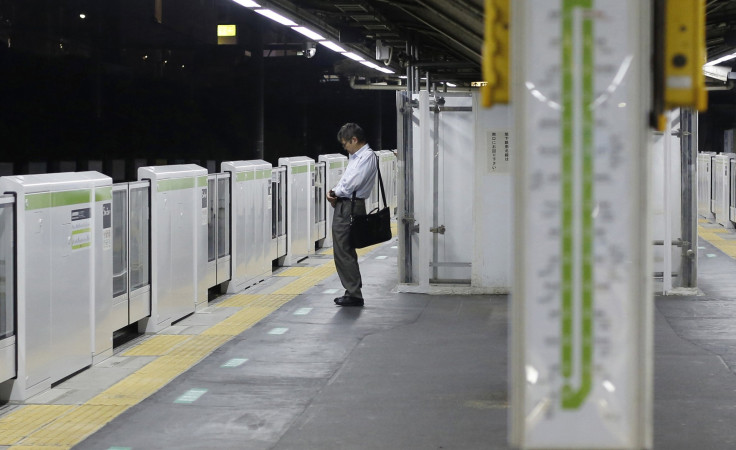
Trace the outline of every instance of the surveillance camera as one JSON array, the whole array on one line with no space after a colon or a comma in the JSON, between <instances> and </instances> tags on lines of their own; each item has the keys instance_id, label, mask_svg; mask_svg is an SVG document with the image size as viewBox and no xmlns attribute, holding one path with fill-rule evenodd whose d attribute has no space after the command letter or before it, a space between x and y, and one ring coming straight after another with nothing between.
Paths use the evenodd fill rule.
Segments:
<instances>
[{"instance_id":1,"label":"surveillance camera","mask_svg":"<svg viewBox=\"0 0 736 450\"><path fill-rule=\"evenodd\" d=\"M314 42L307 42L305 45L305 51L304 53L307 58L311 58L316 54L316 50L317 44Z\"/></svg>"}]
</instances>

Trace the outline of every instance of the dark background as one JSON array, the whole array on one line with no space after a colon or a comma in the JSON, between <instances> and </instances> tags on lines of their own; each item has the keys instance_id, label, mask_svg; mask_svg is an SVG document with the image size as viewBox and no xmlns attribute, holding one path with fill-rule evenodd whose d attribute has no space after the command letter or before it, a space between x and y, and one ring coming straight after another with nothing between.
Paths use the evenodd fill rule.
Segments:
<instances>
[{"instance_id":1,"label":"dark background","mask_svg":"<svg viewBox=\"0 0 736 450\"><path fill-rule=\"evenodd\" d=\"M101 161L103 170L118 181L135 179L134 160L145 160L147 165L215 161L217 171L221 161L255 159L258 142L259 104L258 93L263 85L263 158L275 165L281 156L307 156L343 152L335 135L344 122L356 122L365 127L374 150L396 148L395 92L351 89L347 77L352 61L319 45L313 58L303 56L304 37L228 0L161 0L161 14L157 14L156 0L0 0L0 162L12 163L3 165L3 173L27 174L38 168L28 162L46 162L46 172L68 169L71 160L79 171L94 167L88 161ZM237 45L217 45L216 24L237 24ZM114 160L125 160L125 176L111 169ZM259 75L258 50L263 48L263 81Z\"/></svg>"}]
</instances>

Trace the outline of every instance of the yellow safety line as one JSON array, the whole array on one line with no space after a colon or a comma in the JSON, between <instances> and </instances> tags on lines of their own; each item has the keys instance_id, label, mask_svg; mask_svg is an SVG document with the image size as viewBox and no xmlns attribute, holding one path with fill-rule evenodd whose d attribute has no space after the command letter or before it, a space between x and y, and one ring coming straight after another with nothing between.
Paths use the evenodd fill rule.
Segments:
<instances>
[{"instance_id":1,"label":"yellow safety line","mask_svg":"<svg viewBox=\"0 0 736 450\"><path fill-rule=\"evenodd\" d=\"M234 336L238 335L264 318L278 308L254 307L247 307L224 320L218 324L206 330L201 334L206 335Z\"/></svg>"},{"instance_id":2,"label":"yellow safety line","mask_svg":"<svg viewBox=\"0 0 736 450\"><path fill-rule=\"evenodd\" d=\"M233 296L226 300L217 304L216 307L243 307L248 306L252 304L257 300L264 296L262 294L239 294Z\"/></svg>"},{"instance_id":3,"label":"yellow safety line","mask_svg":"<svg viewBox=\"0 0 736 450\"><path fill-rule=\"evenodd\" d=\"M125 410L128 406L105 406L84 404L77 407L72 411L64 415L43 428L35 432L23 441L23 445L64 446L72 446L100 428Z\"/></svg>"},{"instance_id":4,"label":"yellow safety line","mask_svg":"<svg viewBox=\"0 0 736 450\"><path fill-rule=\"evenodd\" d=\"M698 233L699 237L707 241L730 257L736 259L736 240L727 239L723 237L726 234L733 234L733 231L722 228L708 228L698 225Z\"/></svg>"},{"instance_id":5,"label":"yellow safety line","mask_svg":"<svg viewBox=\"0 0 736 450\"><path fill-rule=\"evenodd\" d=\"M68 449L95 432L129 408L153 394L225 343L254 325L291 300L336 272L334 261L330 260L319 266L307 267L291 267L276 276L292 276L298 278L270 294L239 294L215 305L219 307L237 307L239 311L197 335L156 335L123 352L122 356L155 356L154 360L81 405L27 405L12 411L0 419L0 445L19 450L44 449ZM379 245L358 250L359 255L367 253Z\"/></svg>"},{"instance_id":6,"label":"yellow safety line","mask_svg":"<svg viewBox=\"0 0 736 450\"><path fill-rule=\"evenodd\" d=\"M9 449L16 450L64 450L71 449L71 446L59 446L55 445L51 446L23 445L16 445L9 447Z\"/></svg>"},{"instance_id":7,"label":"yellow safety line","mask_svg":"<svg viewBox=\"0 0 736 450\"><path fill-rule=\"evenodd\" d=\"M314 270L314 267L292 267L273 275L277 276L281 276L285 277L292 276L301 276L306 274Z\"/></svg>"},{"instance_id":8,"label":"yellow safety line","mask_svg":"<svg viewBox=\"0 0 736 450\"><path fill-rule=\"evenodd\" d=\"M0 445L6 446L14 444L24 437L29 435L51 422L74 407L73 405L28 405L15 410L0 420Z\"/></svg>"},{"instance_id":9,"label":"yellow safety line","mask_svg":"<svg viewBox=\"0 0 736 450\"><path fill-rule=\"evenodd\" d=\"M173 348L192 337L188 335L156 335L138 345L123 353L122 356L157 356L166 354Z\"/></svg>"}]
</instances>

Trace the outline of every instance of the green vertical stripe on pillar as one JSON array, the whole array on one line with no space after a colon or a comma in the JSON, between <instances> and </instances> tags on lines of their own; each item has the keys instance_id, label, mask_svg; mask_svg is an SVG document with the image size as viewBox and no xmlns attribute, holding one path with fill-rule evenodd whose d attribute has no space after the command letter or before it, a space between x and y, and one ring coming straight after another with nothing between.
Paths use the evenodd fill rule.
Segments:
<instances>
[{"instance_id":1,"label":"green vertical stripe on pillar","mask_svg":"<svg viewBox=\"0 0 736 450\"><path fill-rule=\"evenodd\" d=\"M562 255L561 306L561 365L564 382L562 394L562 409L579 409L592 389L593 345L594 255L593 251L594 223L593 215L594 203L594 116L592 108L594 97L594 29L592 17L583 17L581 35L576 37L574 12L577 8L588 10L592 9L592 0L563 0L562 37L562 174L561 199L562 215L561 219L562 235L561 251ZM577 320L580 325L580 361L574 361L575 331L574 324ZM582 39L581 64L575 64L575 39ZM576 208L581 220L577 232L581 233L579 249L575 242ZM579 175L582 202L579 206L575 201L576 179ZM575 316L575 291L580 292L581 312L580 317ZM581 136L575 136L575 125L576 109L581 122ZM576 368L579 374L580 384L577 388L572 385ZM581 162L580 175L575 171L575 159L579 157ZM581 84L581 97L577 98L575 94L576 81ZM581 155L576 154L576 140L580 149ZM576 286L576 271L580 282ZM580 263L579 267L575 264L576 258Z\"/></svg>"}]
</instances>

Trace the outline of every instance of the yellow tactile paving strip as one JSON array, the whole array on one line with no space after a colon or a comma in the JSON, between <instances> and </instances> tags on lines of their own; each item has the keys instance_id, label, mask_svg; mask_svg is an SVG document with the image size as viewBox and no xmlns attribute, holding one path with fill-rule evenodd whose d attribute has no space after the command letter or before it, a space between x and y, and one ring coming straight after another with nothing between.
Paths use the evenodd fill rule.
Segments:
<instances>
[{"instance_id":1,"label":"yellow tactile paving strip","mask_svg":"<svg viewBox=\"0 0 736 450\"><path fill-rule=\"evenodd\" d=\"M128 406L105 406L84 404L77 407L70 412L55 420L48 425L35 432L23 441L24 446L32 445L53 446L71 446L79 442L87 436L95 431L124 411Z\"/></svg>"},{"instance_id":2,"label":"yellow tactile paving strip","mask_svg":"<svg viewBox=\"0 0 736 450\"><path fill-rule=\"evenodd\" d=\"M7 416L0 419L0 445L6 446L14 444L25 437L30 435L35 431L43 427L65 413L75 407L71 405L29 405L20 408Z\"/></svg>"},{"instance_id":3,"label":"yellow tactile paving strip","mask_svg":"<svg viewBox=\"0 0 736 450\"><path fill-rule=\"evenodd\" d=\"M267 316L278 308L255 307L249 306L236 313L214 326L204 331L202 335L215 335L236 336L252 326Z\"/></svg>"},{"instance_id":4,"label":"yellow tactile paving strip","mask_svg":"<svg viewBox=\"0 0 736 450\"><path fill-rule=\"evenodd\" d=\"M710 228L698 225L698 234L700 238L704 239L723 252L730 257L736 259L736 239L728 239L723 236L734 233L734 231L721 228ZM708 222L699 220L698 223L706 223Z\"/></svg>"},{"instance_id":5,"label":"yellow tactile paving strip","mask_svg":"<svg viewBox=\"0 0 736 450\"><path fill-rule=\"evenodd\" d=\"M34 445L30 446L22 445L16 445L8 448L15 450L64 450L71 449L71 446L56 446L58 445L50 446L38 446Z\"/></svg>"},{"instance_id":6,"label":"yellow tactile paving strip","mask_svg":"<svg viewBox=\"0 0 736 450\"><path fill-rule=\"evenodd\" d=\"M317 267L292 267L274 275L297 278L270 294L237 294L215 306L220 307L232 307L241 309L198 335L156 335L127 350L121 356L152 356L156 359L81 405L30 405L20 407L0 419L0 446L9 446L14 450L69 449L99 429L129 408L155 393L176 377L193 366L226 342L251 327L294 298L335 273L334 261L330 260ZM364 255L379 246L372 246L358 250L358 255ZM319 252L324 255L332 254L332 248Z\"/></svg>"},{"instance_id":7,"label":"yellow tactile paving strip","mask_svg":"<svg viewBox=\"0 0 736 450\"><path fill-rule=\"evenodd\" d=\"M184 335L157 335L136 346L122 354L122 356L157 356L164 355L173 348L190 338L190 336Z\"/></svg>"},{"instance_id":8,"label":"yellow tactile paving strip","mask_svg":"<svg viewBox=\"0 0 736 450\"><path fill-rule=\"evenodd\" d=\"M277 274L273 274L276 276L281 276L285 277L290 276L301 276L313 270L313 267L291 267Z\"/></svg>"},{"instance_id":9,"label":"yellow tactile paving strip","mask_svg":"<svg viewBox=\"0 0 736 450\"><path fill-rule=\"evenodd\" d=\"M256 301L264 296L264 294L239 294L233 296L226 300L217 304L216 306L221 307L243 307L248 306L252 304Z\"/></svg>"},{"instance_id":10,"label":"yellow tactile paving strip","mask_svg":"<svg viewBox=\"0 0 736 450\"><path fill-rule=\"evenodd\" d=\"M302 276L294 281L283 287L273 292L278 295L298 295L304 292L323 280L325 277Z\"/></svg>"}]
</instances>

